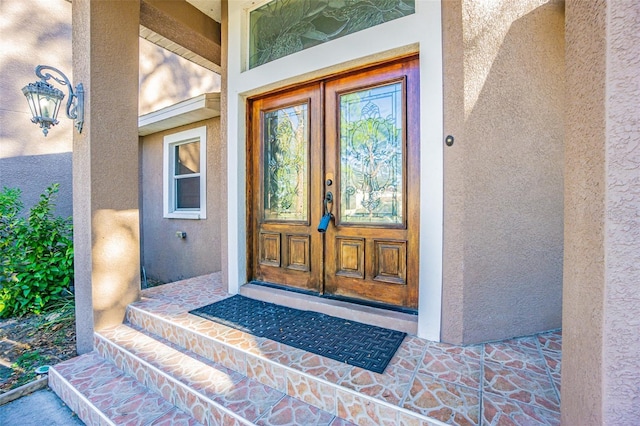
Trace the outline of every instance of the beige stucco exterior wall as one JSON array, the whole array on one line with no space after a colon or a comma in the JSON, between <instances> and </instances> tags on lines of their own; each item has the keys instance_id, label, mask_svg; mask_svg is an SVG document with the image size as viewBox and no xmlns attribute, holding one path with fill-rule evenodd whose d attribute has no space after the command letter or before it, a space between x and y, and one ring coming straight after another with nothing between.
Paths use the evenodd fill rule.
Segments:
<instances>
[{"instance_id":1,"label":"beige stucco exterior wall","mask_svg":"<svg viewBox=\"0 0 640 426\"><path fill-rule=\"evenodd\" d=\"M204 93L211 93L220 92L220 75L213 72L177 55L146 40L140 38L140 78L139 115L143 115L174 104L178 102L198 96Z\"/></svg>"},{"instance_id":2,"label":"beige stucco exterior wall","mask_svg":"<svg viewBox=\"0 0 640 426\"><path fill-rule=\"evenodd\" d=\"M640 321L640 294L637 287L640 279L640 120L640 3L622 0L601 1L566 1L567 50L567 90L565 174L565 234L562 389L562 423L568 425L636 425L640 416Z\"/></svg>"},{"instance_id":3,"label":"beige stucco exterior wall","mask_svg":"<svg viewBox=\"0 0 640 426\"><path fill-rule=\"evenodd\" d=\"M563 2L544 0L478 2L469 0L443 2L444 73L444 132L455 137L454 146L444 148L444 238L442 340L453 343L472 343L528 334L561 327L563 232L563 122L564 100L564 9Z\"/></svg>"},{"instance_id":4,"label":"beige stucco exterior wall","mask_svg":"<svg viewBox=\"0 0 640 426\"><path fill-rule=\"evenodd\" d=\"M36 66L42 64L61 69L73 83L71 56L71 3L64 0L49 0L46 8L41 8L41 0L26 0L22 1L0 0L0 92L2 101L0 105L0 187L16 187L22 190L22 198L27 208L36 203L43 190L53 183L60 183L60 189L57 199L57 213L68 218L72 213L72 176L71 172L72 122L66 118L63 106L59 115L60 124L53 127L46 139L38 125L30 123L31 113L21 90L26 84L38 80L34 72Z\"/></svg>"},{"instance_id":5,"label":"beige stucco exterior wall","mask_svg":"<svg viewBox=\"0 0 640 426\"><path fill-rule=\"evenodd\" d=\"M141 200L142 240L142 265L145 269L148 277L163 282L169 282L215 272L221 270L221 246L220 223L225 203L219 184L225 180L221 168L225 158L221 155L220 126L220 118L207 120L146 136L141 138L141 181L142 195ZM207 126L207 159L206 180L207 194L206 219L193 220L187 219L171 219L163 218L163 139L166 135L202 126ZM178 231L186 232L187 237L181 240L175 236Z\"/></svg>"}]
</instances>

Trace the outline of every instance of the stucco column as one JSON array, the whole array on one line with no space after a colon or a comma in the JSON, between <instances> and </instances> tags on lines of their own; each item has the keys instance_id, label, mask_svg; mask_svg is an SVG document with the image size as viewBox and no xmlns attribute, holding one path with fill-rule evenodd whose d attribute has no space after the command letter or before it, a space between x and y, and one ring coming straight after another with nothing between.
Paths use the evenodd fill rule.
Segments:
<instances>
[{"instance_id":1,"label":"stucco column","mask_svg":"<svg viewBox=\"0 0 640 426\"><path fill-rule=\"evenodd\" d=\"M72 30L74 81L83 83L85 90L85 123L81 134L74 133L73 152L73 185L77 346L79 354L93 349L93 331L122 322L126 306L139 297L140 287L139 223L138 202L138 135L137 130L138 108L138 45L140 0L104 1L74 0L72 4L73 26Z\"/></svg>"},{"instance_id":2,"label":"stucco column","mask_svg":"<svg viewBox=\"0 0 640 426\"><path fill-rule=\"evenodd\" d=\"M562 425L637 425L640 414L640 290L640 124L640 3L626 0L566 1L566 60L567 108L565 120L565 247L563 301Z\"/></svg>"}]
</instances>

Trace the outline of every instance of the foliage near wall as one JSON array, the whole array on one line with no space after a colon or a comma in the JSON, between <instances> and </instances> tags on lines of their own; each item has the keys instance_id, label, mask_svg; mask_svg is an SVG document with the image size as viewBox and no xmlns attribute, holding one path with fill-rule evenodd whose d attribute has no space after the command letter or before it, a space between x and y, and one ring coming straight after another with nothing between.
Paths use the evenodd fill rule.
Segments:
<instances>
[{"instance_id":1,"label":"foliage near wall","mask_svg":"<svg viewBox=\"0 0 640 426\"><path fill-rule=\"evenodd\" d=\"M28 215L22 215L23 207L20 189L3 188L0 197L0 317L19 316L29 313L40 313L71 296L71 286L73 282L73 256L72 225L71 218L55 217L52 212L55 206L55 197L59 189L59 184L52 184L40 197L40 201L31 208Z\"/></svg>"}]
</instances>

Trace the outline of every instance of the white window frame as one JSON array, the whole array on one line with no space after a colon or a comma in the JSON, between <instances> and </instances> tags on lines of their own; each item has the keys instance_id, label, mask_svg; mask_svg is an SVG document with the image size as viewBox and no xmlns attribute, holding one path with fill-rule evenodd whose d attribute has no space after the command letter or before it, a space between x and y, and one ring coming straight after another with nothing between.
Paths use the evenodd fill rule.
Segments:
<instances>
[{"instance_id":1,"label":"white window frame","mask_svg":"<svg viewBox=\"0 0 640 426\"><path fill-rule=\"evenodd\" d=\"M187 130L165 136L163 142L163 217L177 219L206 219L206 126L196 128ZM176 208L176 186L174 176L175 158L175 146L194 142L200 142L200 209L180 209Z\"/></svg>"}]
</instances>

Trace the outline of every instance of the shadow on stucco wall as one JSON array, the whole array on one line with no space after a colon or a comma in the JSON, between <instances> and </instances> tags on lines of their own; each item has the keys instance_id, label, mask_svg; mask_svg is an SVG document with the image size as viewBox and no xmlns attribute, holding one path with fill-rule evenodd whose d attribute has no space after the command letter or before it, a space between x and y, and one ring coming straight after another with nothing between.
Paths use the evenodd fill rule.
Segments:
<instances>
[{"instance_id":1,"label":"shadow on stucco wall","mask_svg":"<svg viewBox=\"0 0 640 426\"><path fill-rule=\"evenodd\" d=\"M30 122L31 115L26 101L21 90L24 85L37 80L34 70L37 65L46 64L60 69L73 81L71 57L71 4L62 0L48 2L46 9L42 8L38 0L17 1L0 1L0 29L1 33L0 42L0 73L3 77L0 81L0 92L2 99L0 106L0 158L5 158L23 155L35 155L67 152L71 151L71 124L61 121L45 140L40 129Z\"/></svg>"},{"instance_id":2,"label":"shadow on stucco wall","mask_svg":"<svg viewBox=\"0 0 640 426\"><path fill-rule=\"evenodd\" d=\"M140 83L139 114L142 115L205 93L220 92L220 76L209 70L195 64L160 47L144 39L140 39Z\"/></svg>"},{"instance_id":3,"label":"shadow on stucco wall","mask_svg":"<svg viewBox=\"0 0 640 426\"><path fill-rule=\"evenodd\" d=\"M560 327L562 310L563 202L564 21L563 5L557 3L547 3L513 22L502 43L465 125L467 133L474 141L467 158L467 230L470 237L466 249L469 284L466 297L476 301L475 308L465 311L469 335L486 333L486 324L473 323L479 312L495 311L493 328L513 330L514 334L525 334Z\"/></svg>"},{"instance_id":4,"label":"shadow on stucco wall","mask_svg":"<svg viewBox=\"0 0 640 426\"><path fill-rule=\"evenodd\" d=\"M445 227L445 246L460 259L461 265L448 259L450 271L456 268L461 277L457 282L453 280L448 285L463 287L453 292L463 293L464 309L456 309L462 322L462 341L468 343L513 337L560 327L562 306L563 213L564 8L562 2L531 0L515 4L508 1L487 4L463 1L462 13L464 24L462 38L464 57L454 61L464 60L463 86L453 86L453 95L465 97L458 100L457 125L451 127L461 130L454 146L445 150L445 194L452 197L450 203L445 202L446 218L453 218L455 229Z\"/></svg>"},{"instance_id":5,"label":"shadow on stucco wall","mask_svg":"<svg viewBox=\"0 0 640 426\"><path fill-rule=\"evenodd\" d=\"M72 152L65 153L29 156L22 156L7 158L0 158L0 187L19 188L22 192L22 199L26 211L39 201L39 197L47 187L54 183L59 183L60 187L55 201L56 207L55 214L64 217L72 217Z\"/></svg>"}]
</instances>

